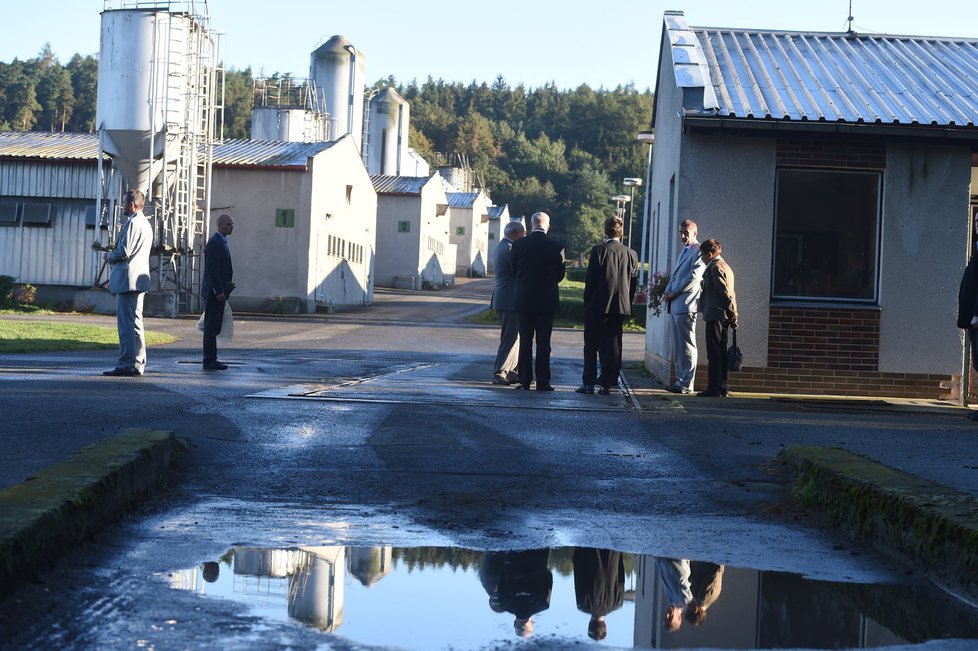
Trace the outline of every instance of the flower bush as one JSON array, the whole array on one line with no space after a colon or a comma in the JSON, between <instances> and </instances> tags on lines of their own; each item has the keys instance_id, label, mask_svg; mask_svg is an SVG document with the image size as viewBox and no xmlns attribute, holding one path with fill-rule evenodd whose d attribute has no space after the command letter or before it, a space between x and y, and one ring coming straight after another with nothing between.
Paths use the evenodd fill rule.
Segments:
<instances>
[{"instance_id":1,"label":"flower bush","mask_svg":"<svg viewBox=\"0 0 978 651\"><path fill-rule=\"evenodd\" d=\"M664 272L655 271L649 278L646 290L648 298L648 309L649 313L657 317L661 315L666 306L663 297L665 289L670 279L670 270L668 269Z\"/></svg>"}]
</instances>

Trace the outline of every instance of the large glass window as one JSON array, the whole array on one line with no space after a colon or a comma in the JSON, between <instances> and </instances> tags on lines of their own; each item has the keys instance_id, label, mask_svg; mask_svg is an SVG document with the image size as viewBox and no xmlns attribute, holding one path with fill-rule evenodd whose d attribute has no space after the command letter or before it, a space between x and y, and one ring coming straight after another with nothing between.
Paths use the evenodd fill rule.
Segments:
<instances>
[{"instance_id":1,"label":"large glass window","mask_svg":"<svg viewBox=\"0 0 978 651\"><path fill-rule=\"evenodd\" d=\"M774 298L820 300L875 301L877 296L877 280L881 175L877 172L862 172L780 169L777 175L776 230L772 285Z\"/></svg>"}]
</instances>

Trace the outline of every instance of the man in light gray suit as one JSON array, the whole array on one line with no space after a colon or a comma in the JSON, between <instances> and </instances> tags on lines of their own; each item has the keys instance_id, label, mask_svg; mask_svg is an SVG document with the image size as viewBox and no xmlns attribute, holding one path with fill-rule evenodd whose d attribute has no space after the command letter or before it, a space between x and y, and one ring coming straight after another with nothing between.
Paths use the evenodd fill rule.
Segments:
<instances>
[{"instance_id":1,"label":"man in light gray suit","mask_svg":"<svg viewBox=\"0 0 978 651\"><path fill-rule=\"evenodd\" d=\"M490 306L498 313L501 324L500 339L494 366L493 384L511 385L517 381L518 350L519 332L518 314L515 310L515 290L516 282L512 267L511 254L513 242L523 237L525 233L524 227L520 221L511 221L503 228L503 236L493 253L495 284Z\"/></svg>"},{"instance_id":2,"label":"man in light gray suit","mask_svg":"<svg viewBox=\"0 0 978 651\"><path fill-rule=\"evenodd\" d=\"M675 383L667 387L668 391L681 394L691 394L693 389L697 359L696 338L696 317L701 291L701 282L706 265L699 255L699 244L697 238L697 224L691 220L685 220L680 224L679 235L683 247L673 268L672 274L663 294L672 323L674 347Z\"/></svg>"},{"instance_id":3,"label":"man in light gray suit","mask_svg":"<svg viewBox=\"0 0 978 651\"><path fill-rule=\"evenodd\" d=\"M123 200L123 209L129 218L120 233L117 245L113 251L106 253L105 259L112 267L109 283L109 291L117 297L117 325L120 344L120 358L115 369L103 372L103 375L127 377L142 376L147 362L142 315L144 293L150 289L149 257L153 239L152 227L142 211L145 199L140 190L129 190Z\"/></svg>"}]
</instances>

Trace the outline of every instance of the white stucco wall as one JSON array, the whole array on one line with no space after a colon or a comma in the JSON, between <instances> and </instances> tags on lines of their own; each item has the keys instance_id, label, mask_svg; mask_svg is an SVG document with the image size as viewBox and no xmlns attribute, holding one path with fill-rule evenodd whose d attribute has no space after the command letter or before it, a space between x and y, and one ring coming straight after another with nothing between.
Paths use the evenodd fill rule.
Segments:
<instances>
[{"instance_id":1,"label":"white stucco wall","mask_svg":"<svg viewBox=\"0 0 978 651\"><path fill-rule=\"evenodd\" d=\"M422 230L421 226L422 200L421 195L382 195L378 195L378 227L376 273L376 285L383 287L394 287L396 276L420 276L420 264ZM409 222L409 232L398 231L401 220Z\"/></svg>"},{"instance_id":2,"label":"white stucco wall","mask_svg":"<svg viewBox=\"0 0 978 651\"><path fill-rule=\"evenodd\" d=\"M970 216L970 150L966 147L947 147L919 144L888 144L883 182L884 192L880 291L881 305L879 371L886 372L956 374L961 372L963 356L961 331L956 328L957 288L968 257L967 245Z\"/></svg>"}]
</instances>

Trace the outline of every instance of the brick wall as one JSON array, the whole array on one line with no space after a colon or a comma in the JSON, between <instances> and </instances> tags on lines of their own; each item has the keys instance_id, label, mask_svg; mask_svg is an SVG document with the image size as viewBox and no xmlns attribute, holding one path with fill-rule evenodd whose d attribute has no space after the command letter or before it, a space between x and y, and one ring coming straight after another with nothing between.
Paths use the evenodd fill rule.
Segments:
<instances>
[{"instance_id":1,"label":"brick wall","mask_svg":"<svg viewBox=\"0 0 978 651\"><path fill-rule=\"evenodd\" d=\"M883 169L885 165L886 150L885 144L869 143L854 143L851 139L817 138L795 137L797 138L780 138L777 143L776 154L776 166L807 167L824 167L858 169Z\"/></svg>"}]
</instances>

